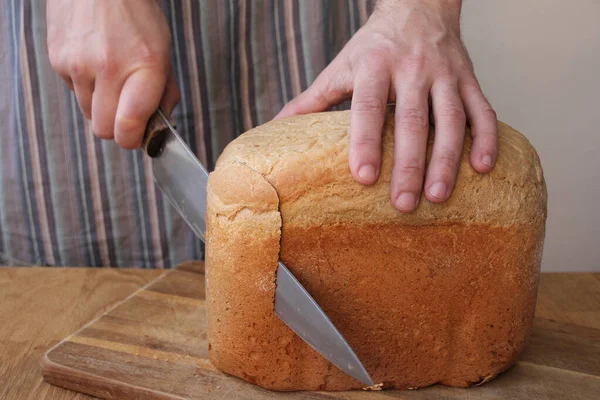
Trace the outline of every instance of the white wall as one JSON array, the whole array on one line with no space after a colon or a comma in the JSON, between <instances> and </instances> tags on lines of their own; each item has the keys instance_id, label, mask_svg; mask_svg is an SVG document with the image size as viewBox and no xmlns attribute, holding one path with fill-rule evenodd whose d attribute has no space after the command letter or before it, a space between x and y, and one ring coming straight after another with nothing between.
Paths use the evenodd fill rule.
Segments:
<instances>
[{"instance_id":1,"label":"white wall","mask_svg":"<svg viewBox=\"0 0 600 400\"><path fill-rule=\"evenodd\" d=\"M463 4L462 24L463 36L484 92L502 120L526 135L535 146L541 158L549 193L549 212L543 264L543 271L600 271L600 1L596 0L465 0Z\"/></svg>"}]
</instances>

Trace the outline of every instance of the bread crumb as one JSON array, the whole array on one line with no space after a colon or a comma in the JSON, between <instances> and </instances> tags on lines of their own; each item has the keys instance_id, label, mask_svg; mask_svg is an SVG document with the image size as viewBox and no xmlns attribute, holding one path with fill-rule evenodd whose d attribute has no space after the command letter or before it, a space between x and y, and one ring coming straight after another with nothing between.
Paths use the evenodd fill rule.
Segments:
<instances>
[{"instance_id":1,"label":"bread crumb","mask_svg":"<svg viewBox=\"0 0 600 400\"><path fill-rule=\"evenodd\" d=\"M481 381L474 385L475 386L480 386L494 379L497 375L496 373L491 373L482 379Z\"/></svg>"},{"instance_id":2,"label":"bread crumb","mask_svg":"<svg viewBox=\"0 0 600 400\"><path fill-rule=\"evenodd\" d=\"M372 386L368 386L363 388L363 390L368 391L379 391L383 390L383 383L379 383Z\"/></svg>"}]
</instances>

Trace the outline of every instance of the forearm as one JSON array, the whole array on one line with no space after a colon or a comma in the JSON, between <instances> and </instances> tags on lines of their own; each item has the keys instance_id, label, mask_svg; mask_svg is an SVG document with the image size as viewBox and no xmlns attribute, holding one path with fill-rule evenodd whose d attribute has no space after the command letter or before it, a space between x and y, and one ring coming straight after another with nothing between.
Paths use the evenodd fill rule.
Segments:
<instances>
[{"instance_id":1,"label":"forearm","mask_svg":"<svg viewBox=\"0 0 600 400\"><path fill-rule=\"evenodd\" d=\"M381 16L392 16L400 14L409 14L416 11L425 14L434 14L442 16L445 20L459 23L462 4L462 0L376 0L374 14Z\"/></svg>"},{"instance_id":2,"label":"forearm","mask_svg":"<svg viewBox=\"0 0 600 400\"><path fill-rule=\"evenodd\" d=\"M426 7L434 9L445 9L452 12L460 13L462 4L462 0L376 0L375 10L389 11L401 7L413 7L417 6L422 7Z\"/></svg>"},{"instance_id":3,"label":"forearm","mask_svg":"<svg viewBox=\"0 0 600 400\"><path fill-rule=\"evenodd\" d=\"M381 32L386 31L405 38L412 37L406 41L416 44L425 40L439 42L449 39L454 40L460 37L460 16L462 0L377 0L374 11L368 22L374 29Z\"/></svg>"}]
</instances>

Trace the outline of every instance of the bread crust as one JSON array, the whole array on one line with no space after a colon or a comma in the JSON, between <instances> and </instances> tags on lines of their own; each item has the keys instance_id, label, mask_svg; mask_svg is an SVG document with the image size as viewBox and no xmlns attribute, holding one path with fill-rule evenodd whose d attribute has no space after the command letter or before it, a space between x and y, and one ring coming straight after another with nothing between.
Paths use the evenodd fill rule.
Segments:
<instances>
[{"instance_id":1,"label":"bread crust","mask_svg":"<svg viewBox=\"0 0 600 400\"><path fill-rule=\"evenodd\" d=\"M209 357L218 369L273 390L335 390L362 389L362 385L335 368L286 327L273 313L276 263L279 256L333 320L363 362L375 382L399 389L422 387L435 383L464 387L489 380L512 365L528 339L534 312L545 231L547 194L540 162L533 146L522 135L505 124L499 123L499 156L492 174L478 175L469 165L470 135L466 139L455 192L446 204L436 205L423 199L416 213L401 214L392 206L389 195L393 146L393 112L386 119L383 140L383 161L380 180L373 186L362 186L353 181L348 168L348 138L349 112L328 112L274 121L251 130L232 142L224 151L209 179L207 222L207 285Z\"/></svg>"},{"instance_id":2,"label":"bread crust","mask_svg":"<svg viewBox=\"0 0 600 400\"><path fill-rule=\"evenodd\" d=\"M276 189L280 199L284 223L305 226L343 222L355 224L385 223L391 220L406 225L453 222L481 223L508 226L519 222L530 223L534 219L546 219L546 193L541 165L535 149L524 136L506 124L498 122L499 153L494 170L488 174L479 174L471 166L469 160L472 138L467 128L455 191L445 204L435 204L423 199L416 212L408 214L399 213L392 205L389 194L393 158L394 126L393 112L388 113L384 127L382 142L382 163L380 177L375 185L365 187L355 182L350 173L348 164L349 124L349 111L303 115L270 122L255 128L242 135L228 145L218 160L217 167L234 162L245 164L265 177ZM430 156L434 136L433 127L429 135L428 160ZM318 212L314 212L315 204L318 204Z\"/></svg>"}]
</instances>

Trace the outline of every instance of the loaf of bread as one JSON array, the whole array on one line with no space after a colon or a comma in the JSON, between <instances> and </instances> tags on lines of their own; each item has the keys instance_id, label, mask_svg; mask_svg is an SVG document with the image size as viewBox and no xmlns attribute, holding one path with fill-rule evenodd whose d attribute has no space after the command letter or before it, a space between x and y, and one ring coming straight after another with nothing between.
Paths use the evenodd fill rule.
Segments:
<instances>
[{"instance_id":1,"label":"loaf of bread","mask_svg":"<svg viewBox=\"0 0 600 400\"><path fill-rule=\"evenodd\" d=\"M272 390L338 390L361 389L363 385L337 369L294 334L274 314L277 262L280 257L333 321L360 358L375 383L387 388L418 388L437 383L463 388L490 380L513 364L528 339L534 314L545 230L547 194L537 152L525 137L507 125L499 123L499 153L493 173L479 175L468 163L472 138L467 133L455 192L446 204L433 204L422 198L419 208L409 215L395 210L389 196L394 136L393 113L388 114L384 128L382 173L376 185L362 186L354 181L348 168L349 112L326 112L269 122L240 136L226 147L209 179L206 248L209 357L219 370Z\"/></svg>"}]
</instances>

